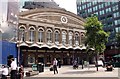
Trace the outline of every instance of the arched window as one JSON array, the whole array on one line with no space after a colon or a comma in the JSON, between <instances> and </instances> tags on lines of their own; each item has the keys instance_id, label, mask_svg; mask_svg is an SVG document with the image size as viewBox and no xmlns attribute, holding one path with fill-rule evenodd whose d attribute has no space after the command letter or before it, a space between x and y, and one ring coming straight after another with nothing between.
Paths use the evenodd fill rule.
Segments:
<instances>
[{"instance_id":1,"label":"arched window","mask_svg":"<svg viewBox=\"0 0 120 79\"><path fill-rule=\"evenodd\" d=\"M50 30L47 30L47 43L52 43L52 30L48 29Z\"/></svg>"},{"instance_id":2,"label":"arched window","mask_svg":"<svg viewBox=\"0 0 120 79\"><path fill-rule=\"evenodd\" d=\"M32 42L36 39L34 39L35 37L35 29L34 28L30 28L29 31L29 41Z\"/></svg>"},{"instance_id":3,"label":"arched window","mask_svg":"<svg viewBox=\"0 0 120 79\"><path fill-rule=\"evenodd\" d=\"M79 45L79 34L77 32L75 35L75 45Z\"/></svg>"},{"instance_id":4,"label":"arched window","mask_svg":"<svg viewBox=\"0 0 120 79\"><path fill-rule=\"evenodd\" d=\"M25 28L24 27L20 27L19 30L20 39L21 41L25 41Z\"/></svg>"},{"instance_id":5,"label":"arched window","mask_svg":"<svg viewBox=\"0 0 120 79\"><path fill-rule=\"evenodd\" d=\"M84 44L85 40L85 35L82 31L80 34L82 34L80 36L81 44Z\"/></svg>"},{"instance_id":6,"label":"arched window","mask_svg":"<svg viewBox=\"0 0 120 79\"><path fill-rule=\"evenodd\" d=\"M55 31L55 44L59 44L60 35L59 31Z\"/></svg>"},{"instance_id":7,"label":"arched window","mask_svg":"<svg viewBox=\"0 0 120 79\"><path fill-rule=\"evenodd\" d=\"M44 39L43 34L43 29L39 29L38 32L38 42L43 42L43 37Z\"/></svg>"},{"instance_id":8,"label":"arched window","mask_svg":"<svg viewBox=\"0 0 120 79\"><path fill-rule=\"evenodd\" d=\"M35 64L35 56L33 55L28 55L27 61L28 59L28 64Z\"/></svg>"},{"instance_id":9,"label":"arched window","mask_svg":"<svg viewBox=\"0 0 120 79\"><path fill-rule=\"evenodd\" d=\"M67 34L64 30L62 33L62 43L63 45L66 44L66 34Z\"/></svg>"},{"instance_id":10,"label":"arched window","mask_svg":"<svg viewBox=\"0 0 120 79\"><path fill-rule=\"evenodd\" d=\"M73 37L72 39L73 33L71 32L69 32L69 45L72 46L72 41Z\"/></svg>"}]
</instances>

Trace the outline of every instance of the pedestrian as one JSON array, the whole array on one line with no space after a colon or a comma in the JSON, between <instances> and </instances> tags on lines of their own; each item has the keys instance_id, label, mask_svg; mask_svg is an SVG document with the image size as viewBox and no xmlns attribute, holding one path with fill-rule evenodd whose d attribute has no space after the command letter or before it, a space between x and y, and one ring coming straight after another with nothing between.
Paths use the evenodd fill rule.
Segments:
<instances>
[{"instance_id":1,"label":"pedestrian","mask_svg":"<svg viewBox=\"0 0 120 79\"><path fill-rule=\"evenodd\" d=\"M12 61L11 66L11 79L17 79L17 64L14 58L12 58L11 61Z\"/></svg>"},{"instance_id":2,"label":"pedestrian","mask_svg":"<svg viewBox=\"0 0 120 79\"><path fill-rule=\"evenodd\" d=\"M58 63L58 67L61 68L61 60L59 58Z\"/></svg>"},{"instance_id":3,"label":"pedestrian","mask_svg":"<svg viewBox=\"0 0 120 79\"><path fill-rule=\"evenodd\" d=\"M19 73L20 79L23 79L24 75L24 69L22 65L21 65L19 69Z\"/></svg>"},{"instance_id":4,"label":"pedestrian","mask_svg":"<svg viewBox=\"0 0 120 79\"><path fill-rule=\"evenodd\" d=\"M54 75L56 71L57 73L58 74L57 66L58 62L56 59L57 58L54 58L53 65Z\"/></svg>"},{"instance_id":5,"label":"pedestrian","mask_svg":"<svg viewBox=\"0 0 120 79\"><path fill-rule=\"evenodd\" d=\"M77 69L76 68L78 69L78 65L77 60L74 60L73 65L73 69Z\"/></svg>"},{"instance_id":6,"label":"pedestrian","mask_svg":"<svg viewBox=\"0 0 120 79\"><path fill-rule=\"evenodd\" d=\"M7 79L8 72L8 68L4 65L2 67L2 79Z\"/></svg>"}]
</instances>

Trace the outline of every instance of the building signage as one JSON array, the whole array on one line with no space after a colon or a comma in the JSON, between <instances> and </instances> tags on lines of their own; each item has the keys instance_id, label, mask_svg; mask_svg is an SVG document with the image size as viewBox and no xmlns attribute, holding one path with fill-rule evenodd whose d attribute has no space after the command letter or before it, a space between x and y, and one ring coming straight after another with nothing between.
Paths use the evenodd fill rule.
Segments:
<instances>
[{"instance_id":1,"label":"building signage","mask_svg":"<svg viewBox=\"0 0 120 79\"><path fill-rule=\"evenodd\" d=\"M45 50L38 50L38 52L45 52Z\"/></svg>"},{"instance_id":2,"label":"building signage","mask_svg":"<svg viewBox=\"0 0 120 79\"><path fill-rule=\"evenodd\" d=\"M28 50L28 52L36 52L36 50Z\"/></svg>"}]
</instances>

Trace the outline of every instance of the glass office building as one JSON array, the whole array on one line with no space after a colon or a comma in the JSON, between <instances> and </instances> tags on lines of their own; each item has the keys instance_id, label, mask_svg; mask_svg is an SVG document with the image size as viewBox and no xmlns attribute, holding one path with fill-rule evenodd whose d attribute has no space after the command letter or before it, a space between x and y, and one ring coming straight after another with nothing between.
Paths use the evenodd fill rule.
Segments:
<instances>
[{"instance_id":1,"label":"glass office building","mask_svg":"<svg viewBox=\"0 0 120 79\"><path fill-rule=\"evenodd\" d=\"M104 28L103 28L106 32L110 32L110 35L108 43L106 44L107 48L106 46L107 50L106 48L105 53L107 56L111 56L115 54L118 54L120 51L117 49L118 47L115 37L116 33L119 32L120 32L120 1L116 1L114 0L114 3L113 1L109 2L111 1L107 2L103 1L98 0L100 1L92 0L94 1L86 0L77 0L77 15L79 15L81 17L86 18L92 15L93 14L97 15L99 20L100 21L101 21L104 26Z\"/></svg>"}]
</instances>

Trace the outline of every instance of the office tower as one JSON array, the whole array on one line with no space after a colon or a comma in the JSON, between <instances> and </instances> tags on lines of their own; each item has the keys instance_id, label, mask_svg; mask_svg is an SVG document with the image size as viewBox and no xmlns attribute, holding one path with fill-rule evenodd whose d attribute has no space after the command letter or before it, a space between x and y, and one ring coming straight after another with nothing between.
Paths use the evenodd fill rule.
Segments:
<instances>
[{"instance_id":1,"label":"office tower","mask_svg":"<svg viewBox=\"0 0 120 79\"><path fill-rule=\"evenodd\" d=\"M104 26L103 28L106 32L110 32L110 36L108 40L108 43L106 44L106 48L105 52L107 56L111 56L115 54L119 54L117 53L120 51L115 49L119 47L116 46L118 46L117 42L115 38L116 33L120 32L120 1L116 1L114 0L114 2L110 1L112 2L106 2L99 0L98 1L94 0L93 1L87 0L77 0L77 15L79 15L81 17L86 18L94 14L98 17L99 21L101 21Z\"/></svg>"}]
</instances>

